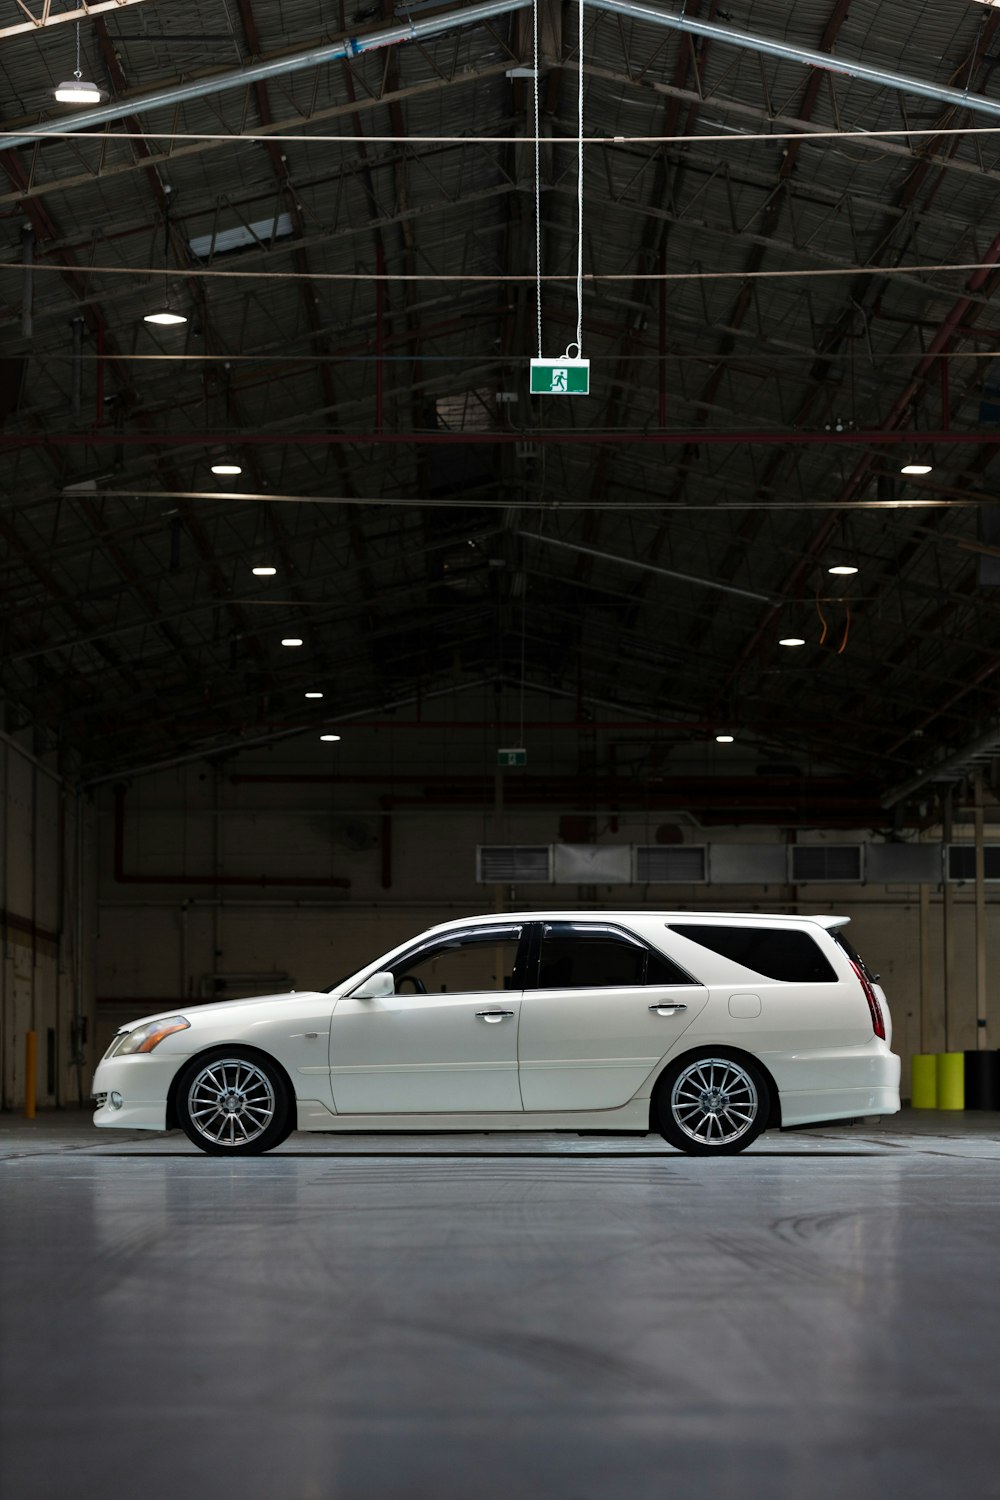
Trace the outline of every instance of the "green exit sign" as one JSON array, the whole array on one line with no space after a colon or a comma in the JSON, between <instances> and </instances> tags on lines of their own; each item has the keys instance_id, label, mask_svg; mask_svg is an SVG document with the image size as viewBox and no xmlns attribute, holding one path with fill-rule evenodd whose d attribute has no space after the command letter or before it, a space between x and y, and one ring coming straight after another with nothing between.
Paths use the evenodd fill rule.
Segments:
<instances>
[{"instance_id":1,"label":"green exit sign","mask_svg":"<svg viewBox=\"0 0 1000 1500\"><path fill-rule=\"evenodd\" d=\"M527 752L525 748L506 748L497 750L497 761L498 767L522 767L527 765Z\"/></svg>"},{"instance_id":2,"label":"green exit sign","mask_svg":"<svg viewBox=\"0 0 1000 1500\"><path fill-rule=\"evenodd\" d=\"M557 360L532 359L530 363L530 394L566 395L571 394L589 394L589 359L568 359Z\"/></svg>"}]
</instances>

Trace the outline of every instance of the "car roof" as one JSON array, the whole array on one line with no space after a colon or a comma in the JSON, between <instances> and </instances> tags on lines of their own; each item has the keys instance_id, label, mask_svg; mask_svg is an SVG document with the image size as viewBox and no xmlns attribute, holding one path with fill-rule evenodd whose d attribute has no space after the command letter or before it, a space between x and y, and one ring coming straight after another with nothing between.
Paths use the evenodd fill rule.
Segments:
<instances>
[{"instance_id":1,"label":"car roof","mask_svg":"<svg viewBox=\"0 0 1000 1500\"><path fill-rule=\"evenodd\" d=\"M809 923L832 929L846 925L850 920L848 916L825 914L800 914L761 912L715 912L647 908L641 909L589 910L545 910L474 914L431 927L428 931L439 932L463 928L473 923L507 925L515 923L560 921L635 922L663 921L667 926L682 923L723 923L731 925L761 925Z\"/></svg>"}]
</instances>

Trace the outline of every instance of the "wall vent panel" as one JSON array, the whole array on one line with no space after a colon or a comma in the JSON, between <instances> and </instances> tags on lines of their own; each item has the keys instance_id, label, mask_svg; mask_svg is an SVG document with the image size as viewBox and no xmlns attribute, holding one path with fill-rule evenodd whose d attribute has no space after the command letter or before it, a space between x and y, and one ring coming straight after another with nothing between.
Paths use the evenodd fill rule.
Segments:
<instances>
[{"instance_id":1,"label":"wall vent panel","mask_svg":"<svg viewBox=\"0 0 1000 1500\"><path fill-rule=\"evenodd\" d=\"M962 882L971 882L975 880L975 846L972 842L947 845L947 878L949 883ZM986 881L1000 881L1000 845L987 843L984 847L984 877Z\"/></svg>"},{"instance_id":2,"label":"wall vent panel","mask_svg":"<svg viewBox=\"0 0 1000 1500\"><path fill-rule=\"evenodd\" d=\"M859 844L841 844L837 845L794 845L789 847L789 881L794 884L810 882L837 883L860 883L863 879L863 846Z\"/></svg>"},{"instance_id":3,"label":"wall vent panel","mask_svg":"<svg viewBox=\"0 0 1000 1500\"><path fill-rule=\"evenodd\" d=\"M670 883L693 884L707 883L707 847L702 845L665 846L659 845L633 845L633 882L641 885Z\"/></svg>"},{"instance_id":4,"label":"wall vent panel","mask_svg":"<svg viewBox=\"0 0 1000 1500\"><path fill-rule=\"evenodd\" d=\"M730 884L763 885L784 884L787 880L787 847L784 843L762 844L713 844L709 848L709 863L710 879L713 884Z\"/></svg>"},{"instance_id":5,"label":"wall vent panel","mask_svg":"<svg viewBox=\"0 0 1000 1500\"><path fill-rule=\"evenodd\" d=\"M552 883L553 877L552 847L548 845L538 846L477 846L477 882L485 884L503 884Z\"/></svg>"},{"instance_id":6,"label":"wall vent panel","mask_svg":"<svg viewBox=\"0 0 1000 1500\"><path fill-rule=\"evenodd\" d=\"M631 851L629 845L556 844L554 848L554 877L557 884L629 884L631 880Z\"/></svg>"},{"instance_id":7,"label":"wall vent panel","mask_svg":"<svg viewBox=\"0 0 1000 1500\"><path fill-rule=\"evenodd\" d=\"M870 882L890 884L938 884L942 878L942 847L940 843L886 844L872 843L866 847L866 876Z\"/></svg>"}]
</instances>

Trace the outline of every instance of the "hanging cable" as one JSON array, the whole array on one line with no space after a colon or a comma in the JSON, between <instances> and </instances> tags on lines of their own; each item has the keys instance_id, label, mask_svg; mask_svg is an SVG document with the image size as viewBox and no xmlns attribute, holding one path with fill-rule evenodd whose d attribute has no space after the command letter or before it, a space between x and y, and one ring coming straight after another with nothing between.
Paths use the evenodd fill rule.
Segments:
<instances>
[{"instance_id":1,"label":"hanging cable","mask_svg":"<svg viewBox=\"0 0 1000 1500\"><path fill-rule=\"evenodd\" d=\"M540 137L538 0L533 0L533 82L534 128L535 224L536 315L538 358L542 359L541 260L541 204L540 181Z\"/></svg>"},{"instance_id":2,"label":"hanging cable","mask_svg":"<svg viewBox=\"0 0 1000 1500\"><path fill-rule=\"evenodd\" d=\"M828 631L828 626L827 621L820 606L820 601L819 590L817 587L816 596L816 608L823 628L819 643L822 645L825 641Z\"/></svg>"},{"instance_id":3,"label":"hanging cable","mask_svg":"<svg viewBox=\"0 0 1000 1500\"><path fill-rule=\"evenodd\" d=\"M582 305L583 283L583 185L584 163L583 140L584 80L583 58L584 42L584 11L583 0L578 0L578 177L577 185L578 213L577 295L576 358L582 358Z\"/></svg>"}]
</instances>

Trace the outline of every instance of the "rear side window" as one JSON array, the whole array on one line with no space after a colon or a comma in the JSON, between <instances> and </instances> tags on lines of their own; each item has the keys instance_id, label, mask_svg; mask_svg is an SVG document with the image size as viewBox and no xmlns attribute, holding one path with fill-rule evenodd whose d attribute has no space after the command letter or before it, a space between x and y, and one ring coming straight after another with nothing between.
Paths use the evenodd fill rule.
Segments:
<instances>
[{"instance_id":1,"label":"rear side window","mask_svg":"<svg viewBox=\"0 0 1000 1500\"><path fill-rule=\"evenodd\" d=\"M837 975L818 945L808 933L780 928L695 924L671 924L671 930L686 938L770 979L794 982L836 982Z\"/></svg>"},{"instance_id":2,"label":"rear side window","mask_svg":"<svg viewBox=\"0 0 1000 1500\"><path fill-rule=\"evenodd\" d=\"M538 984L539 989L632 987L646 985L675 985L695 982L664 955L648 948L635 938L609 928L553 924L545 927L542 937Z\"/></svg>"}]
</instances>

